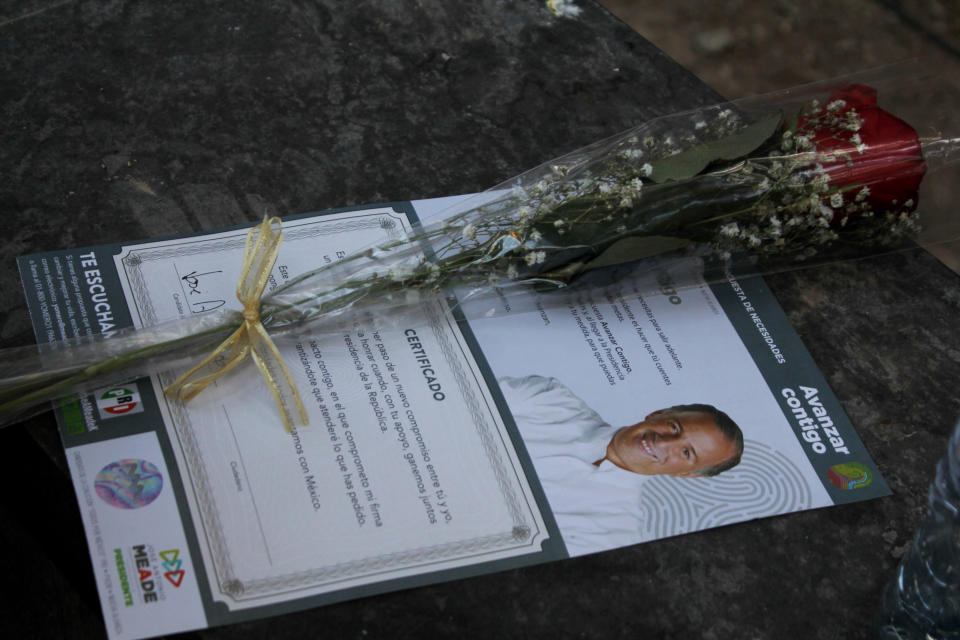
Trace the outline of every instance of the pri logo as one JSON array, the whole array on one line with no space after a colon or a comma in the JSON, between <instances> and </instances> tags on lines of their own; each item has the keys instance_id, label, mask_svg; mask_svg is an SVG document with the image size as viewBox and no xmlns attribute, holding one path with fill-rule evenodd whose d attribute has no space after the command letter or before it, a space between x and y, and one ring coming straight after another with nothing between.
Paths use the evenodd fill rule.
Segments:
<instances>
[{"instance_id":1,"label":"pri logo","mask_svg":"<svg viewBox=\"0 0 960 640\"><path fill-rule=\"evenodd\" d=\"M831 467L827 474L829 481L835 486L844 490L852 490L865 488L872 484L873 475L869 468L863 464L858 462L849 462L835 465Z\"/></svg>"},{"instance_id":2,"label":"pri logo","mask_svg":"<svg viewBox=\"0 0 960 640\"><path fill-rule=\"evenodd\" d=\"M181 585L185 572L182 568L182 561L179 557L179 548L158 552L162 561L162 565L165 570L164 576L175 588Z\"/></svg>"},{"instance_id":3,"label":"pri logo","mask_svg":"<svg viewBox=\"0 0 960 640\"><path fill-rule=\"evenodd\" d=\"M143 408L137 384L132 381L121 386L99 389L95 393L100 419L107 419L129 414L142 412Z\"/></svg>"},{"instance_id":4,"label":"pri logo","mask_svg":"<svg viewBox=\"0 0 960 640\"><path fill-rule=\"evenodd\" d=\"M124 509L135 509L146 506L156 499L163 487L163 477L158 468L150 462L138 459L124 459L107 464L94 478L94 487L98 496L108 504L114 507Z\"/></svg>"}]
</instances>

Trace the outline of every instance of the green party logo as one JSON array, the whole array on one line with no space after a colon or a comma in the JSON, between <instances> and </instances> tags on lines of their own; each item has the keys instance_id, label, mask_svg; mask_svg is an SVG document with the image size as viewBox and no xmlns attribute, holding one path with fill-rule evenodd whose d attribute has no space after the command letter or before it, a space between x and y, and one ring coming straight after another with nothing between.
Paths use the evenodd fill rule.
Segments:
<instances>
[{"instance_id":1,"label":"green party logo","mask_svg":"<svg viewBox=\"0 0 960 640\"><path fill-rule=\"evenodd\" d=\"M137 384L132 382L123 385L96 390L95 395L98 409L101 419L113 418L118 416L142 412L143 408Z\"/></svg>"},{"instance_id":2,"label":"green party logo","mask_svg":"<svg viewBox=\"0 0 960 640\"><path fill-rule=\"evenodd\" d=\"M829 481L839 489L848 490L862 489L871 485L873 480L873 474L869 468L863 464L858 462L850 462L835 465L830 468L827 474Z\"/></svg>"}]
</instances>

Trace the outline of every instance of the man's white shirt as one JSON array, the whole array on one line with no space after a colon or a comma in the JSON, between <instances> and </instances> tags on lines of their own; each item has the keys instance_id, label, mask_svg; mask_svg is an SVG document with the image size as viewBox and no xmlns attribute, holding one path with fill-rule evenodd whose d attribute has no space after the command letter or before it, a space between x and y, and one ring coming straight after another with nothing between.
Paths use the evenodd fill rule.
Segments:
<instances>
[{"instance_id":1,"label":"man's white shirt","mask_svg":"<svg viewBox=\"0 0 960 640\"><path fill-rule=\"evenodd\" d=\"M520 378L504 377L498 381L528 450L570 555L575 556L642 542L641 528L643 516L640 505L641 487L649 478L623 469L606 460L596 467L595 462L605 457L607 447L616 430L556 379L533 375Z\"/></svg>"}]
</instances>

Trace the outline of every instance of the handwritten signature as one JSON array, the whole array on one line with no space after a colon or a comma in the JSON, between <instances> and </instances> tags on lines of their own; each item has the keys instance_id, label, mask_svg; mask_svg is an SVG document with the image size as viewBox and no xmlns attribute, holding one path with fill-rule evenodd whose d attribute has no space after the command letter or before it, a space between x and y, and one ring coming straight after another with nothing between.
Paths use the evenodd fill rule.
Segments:
<instances>
[{"instance_id":1,"label":"handwritten signature","mask_svg":"<svg viewBox=\"0 0 960 640\"><path fill-rule=\"evenodd\" d=\"M205 296L204 292L201 287L202 283L201 278L215 274L222 273L221 270L200 273L193 271L181 277L187 288L187 292L188 296ZM201 313L219 308L226 304L226 300L216 299L210 300L191 301L190 304L191 311L195 313Z\"/></svg>"}]
</instances>

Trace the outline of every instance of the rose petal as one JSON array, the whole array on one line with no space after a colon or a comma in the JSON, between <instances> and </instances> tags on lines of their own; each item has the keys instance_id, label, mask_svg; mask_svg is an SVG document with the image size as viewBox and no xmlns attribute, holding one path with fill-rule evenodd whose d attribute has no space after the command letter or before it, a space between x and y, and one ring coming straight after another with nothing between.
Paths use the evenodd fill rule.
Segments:
<instances>
[{"instance_id":1,"label":"rose petal","mask_svg":"<svg viewBox=\"0 0 960 640\"><path fill-rule=\"evenodd\" d=\"M842 99L845 105L832 113L844 118L852 108L863 122L858 132L862 145L860 152L850 139L854 132L821 125L814 128L811 137L818 151L824 153L839 153L844 155L835 161L822 163L829 176L831 187L856 192L863 186L868 186L871 192L867 200L875 212L894 211L898 212L911 211L916 207L919 186L926 170L926 165L917 133L909 124L877 106L877 93L873 88L863 85L850 85L833 92L826 105ZM801 118L800 129L810 118ZM818 116L828 112L825 106Z\"/></svg>"}]
</instances>

